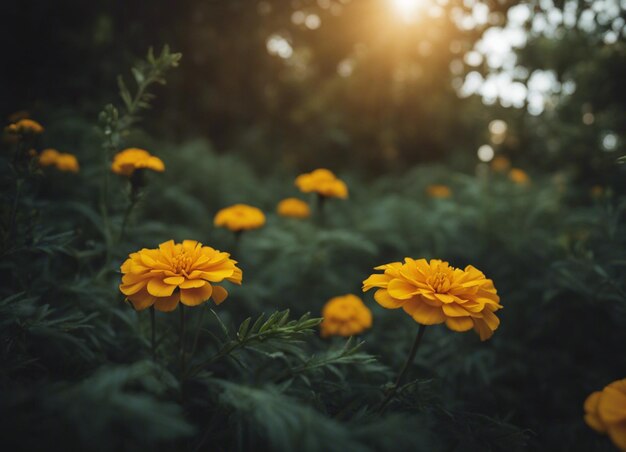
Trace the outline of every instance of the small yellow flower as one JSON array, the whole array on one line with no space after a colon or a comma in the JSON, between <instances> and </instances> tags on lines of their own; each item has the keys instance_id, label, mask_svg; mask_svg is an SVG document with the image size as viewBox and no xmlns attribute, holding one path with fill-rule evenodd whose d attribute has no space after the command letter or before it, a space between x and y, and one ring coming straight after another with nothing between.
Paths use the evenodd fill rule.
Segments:
<instances>
[{"instance_id":1,"label":"small yellow flower","mask_svg":"<svg viewBox=\"0 0 626 452\"><path fill-rule=\"evenodd\" d=\"M307 218L311 215L309 204L297 198L286 198L279 202L277 209L277 213L282 216L286 217L299 218Z\"/></svg>"},{"instance_id":2,"label":"small yellow flower","mask_svg":"<svg viewBox=\"0 0 626 452\"><path fill-rule=\"evenodd\" d=\"M520 169L516 168L513 168L509 171L508 178L514 182L519 185L525 185L529 183L530 179L527 173L524 171Z\"/></svg>"},{"instance_id":3,"label":"small yellow flower","mask_svg":"<svg viewBox=\"0 0 626 452\"><path fill-rule=\"evenodd\" d=\"M434 184L428 186L426 190L427 194L432 198L450 198L452 195L452 190L448 186L440 184Z\"/></svg>"},{"instance_id":4,"label":"small yellow flower","mask_svg":"<svg viewBox=\"0 0 626 452\"><path fill-rule=\"evenodd\" d=\"M44 130L44 129L39 122L29 119L21 119L7 127L7 131L11 133L18 134L41 134Z\"/></svg>"},{"instance_id":5,"label":"small yellow flower","mask_svg":"<svg viewBox=\"0 0 626 452\"><path fill-rule=\"evenodd\" d=\"M322 337L335 336L351 336L359 334L372 326L372 314L370 310L363 302L360 298L352 294L335 297L329 300L325 305L322 312L323 320L320 325Z\"/></svg>"},{"instance_id":6,"label":"small yellow flower","mask_svg":"<svg viewBox=\"0 0 626 452\"><path fill-rule=\"evenodd\" d=\"M61 153L57 159L56 164L57 169L61 171L72 172L77 173L80 168L78 161L74 155L66 153Z\"/></svg>"},{"instance_id":7,"label":"small yellow flower","mask_svg":"<svg viewBox=\"0 0 626 452\"><path fill-rule=\"evenodd\" d=\"M218 227L224 227L235 232L260 228L265 224L265 215L260 209L246 204L236 204L218 211L214 218L214 225Z\"/></svg>"},{"instance_id":8,"label":"small yellow flower","mask_svg":"<svg viewBox=\"0 0 626 452\"><path fill-rule=\"evenodd\" d=\"M614 382L605 387L602 391L597 391L589 395L584 403L585 421L590 427L600 433L607 433L616 447L622 451L626 451L626 379L622 379Z\"/></svg>"},{"instance_id":9,"label":"small yellow flower","mask_svg":"<svg viewBox=\"0 0 626 452\"><path fill-rule=\"evenodd\" d=\"M377 270L383 270L384 274L373 274L363 282L363 291L378 288L374 295L375 300L382 306L389 309L401 308L417 322L424 325L430 325L444 323L452 330L462 332L474 329L483 341L490 338L498 327L500 322L493 312L503 307L499 304L499 297L492 281L476 268L470 265L463 269L454 268L444 261L433 259L429 262L425 259L416 260L406 257L404 263L396 262L376 267Z\"/></svg>"},{"instance_id":10,"label":"small yellow flower","mask_svg":"<svg viewBox=\"0 0 626 452\"><path fill-rule=\"evenodd\" d=\"M60 154L57 150L53 149L44 149L39 156L39 164L42 166L51 166L55 165L58 158Z\"/></svg>"},{"instance_id":11,"label":"small yellow flower","mask_svg":"<svg viewBox=\"0 0 626 452\"><path fill-rule=\"evenodd\" d=\"M153 305L157 310L165 312L175 310L179 302L187 306L196 306L211 298L218 306L227 298L228 292L222 287L214 284L225 280L240 285L242 280L242 271L236 266L237 262L231 259L229 254L214 249L194 240L187 240L177 244L172 240L161 244L158 249L143 249L130 255L121 267L122 283L119 287L121 291L133 305L136 310L143 310Z\"/></svg>"},{"instance_id":12,"label":"small yellow flower","mask_svg":"<svg viewBox=\"0 0 626 452\"><path fill-rule=\"evenodd\" d=\"M39 156L39 164L42 166L55 166L58 170L68 172L78 172L80 167L78 161L74 155L67 153L62 153L54 149L45 149Z\"/></svg>"},{"instance_id":13,"label":"small yellow flower","mask_svg":"<svg viewBox=\"0 0 626 452\"><path fill-rule=\"evenodd\" d=\"M508 171L511 166L511 163L509 159L503 156L497 156L492 160L491 165L491 169L496 172L504 172Z\"/></svg>"},{"instance_id":14,"label":"small yellow flower","mask_svg":"<svg viewBox=\"0 0 626 452\"><path fill-rule=\"evenodd\" d=\"M314 192L325 197L336 197L344 199L348 197L348 189L345 183L340 179L336 177L334 173L327 169L317 169L312 172L299 175L295 180L295 184L303 193L310 193Z\"/></svg>"},{"instance_id":15,"label":"small yellow flower","mask_svg":"<svg viewBox=\"0 0 626 452\"><path fill-rule=\"evenodd\" d=\"M148 169L157 172L162 172L165 170L165 166L162 160L157 157L152 155L146 150L135 148L129 148L120 152L115 155L111 166L113 172L120 175L130 177L137 170Z\"/></svg>"}]
</instances>

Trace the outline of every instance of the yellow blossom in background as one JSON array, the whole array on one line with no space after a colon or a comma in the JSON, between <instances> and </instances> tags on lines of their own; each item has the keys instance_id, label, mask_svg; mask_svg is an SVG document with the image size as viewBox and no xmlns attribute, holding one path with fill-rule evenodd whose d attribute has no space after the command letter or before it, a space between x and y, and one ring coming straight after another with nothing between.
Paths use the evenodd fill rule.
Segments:
<instances>
[{"instance_id":1,"label":"yellow blossom in background","mask_svg":"<svg viewBox=\"0 0 626 452\"><path fill-rule=\"evenodd\" d=\"M511 180L517 184L521 185L525 185L529 183L530 179L527 173L524 171L520 169L516 168L512 168L509 172L508 176L510 180Z\"/></svg>"},{"instance_id":2,"label":"yellow blossom in background","mask_svg":"<svg viewBox=\"0 0 626 452\"><path fill-rule=\"evenodd\" d=\"M165 170L165 166L162 160L157 157L152 155L146 150L135 148L129 148L120 152L115 155L111 166L112 171L117 174L128 177L132 175L136 170L147 169L157 172L162 172Z\"/></svg>"},{"instance_id":3,"label":"yellow blossom in background","mask_svg":"<svg viewBox=\"0 0 626 452\"><path fill-rule=\"evenodd\" d=\"M446 262L436 259L429 260L423 259L416 260L406 257L404 263L396 262L376 267L377 270L383 270L383 274L373 274L363 282L363 292L377 287L374 298L383 307L391 309L401 308L417 322L424 325L430 325L444 323L452 330L462 332L473 328L483 341L490 338L498 327L500 322L494 312L503 307L499 303L499 297L492 281L486 278L482 272L470 265L463 269L452 267Z\"/></svg>"},{"instance_id":4,"label":"yellow blossom in background","mask_svg":"<svg viewBox=\"0 0 626 452\"><path fill-rule=\"evenodd\" d=\"M282 216L286 217L301 218L308 218L311 213L309 205L305 202L297 198L286 198L279 202L277 209L277 213Z\"/></svg>"},{"instance_id":5,"label":"yellow blossom in background","mask_svg":"<svg viewBox=\"0 0 626 452\"><path fill-rule=\"evenodd\" d=\"M39 164L42 166L55 166L58 170L68 172L78 172L80 168L78 161L74 155L67 153L62 153L54 149L44 149L39 156Z\"/></svg>"},{"instance_id":6,"label":"yellow blossom in background","mask_svg":"<svg viewBox=\"0 0 626 452\"><path fill-rule=\"evenodd\" d=\"M348 189L345 183L340 179L336 177L334 173L327 169L317 169L309 173L305 173L298 176L295 181L295 185L304 193L316 193L325 197L335 197L344 199L348 197Z\"/></svg>"},{"instance_id":7,"label":"yellow blossom in background","mask_svg":"<svg viewBox=\"0 0 626 452\"><path fill-rule=\"evenodd\" d=\"M605 387L602 391L597 391L588 396L584 403L585 421L589 426L598 432L608 434L615 446L622 451L626 451L626 379L622 379L614 382Z\"/></svg>"},{"instance_id":8,"label":"yellow blossom in background","mask_svg":"<svg viewBox=\"0 0 626 452\"><path fill-rule=\"evenodd\" d=\"M41 134L44 130L44 129L39 122L29 119L21 119L7 127L7 131L11 133L20 134Z\"/></svg>"},{"instance_id":9,"label":"yellow blossom in background","mask_svg":"<svg viewBox=\"0 0 626 452\"><path fill-rule=\"evenodd\" d=\"M372 314L370 310L363 302L360 298L352 294L331 298L325 305L322 312L323 320L320 325L322 337L335 336L351 336L359 334L372 326Z\"/></svg>"},{"instance_id":10,"label":"yellow blossom in background","mask_svg":"<svg viewBox=\"0 0 626 452\"><path fill-rule=\"evenodd\" d=\"M432 198L450 198L452 195L452 190L448 186L440 184L434 184L428 186L426 190L427 194Z\"/></svg>"},{"instance_id":11,"label":"yellow blossom in background","mask_svg":"<svg viewBox=\"0 0 626 452\"><path fill-rule=\"evenodd\" d=\"M225 280L240 285L242 280L242 271L236 266L237 261L231 259L229 254L214 249L194 240L186 240L178 244L172 240L162 243L157 249L143 249L130 255L121 267L122 279L120 290L138 311L153 306L160 311L173 311L180 302L188 306L197 306L210 298L219 306L228 296L227 290L214 284Z\"/></svg>"},{"instance_id":12,"label":"yellow blossom in background","mask_svg":"<svg viewBox=\"0 0 626 452\"><path fill-rule=\"evenodd\" d=\"M491 162L491 168L493 171L500 172L504 172L508 171L511 166L511 163L509 159L503 156L496 156Z\"/></svg>"},{"instance_id":13,"label":"yellow blossom in background","mask_svg":"<svg viewBox=\"0 0 626 452\"><path fill-rule=\"evenodd\" d=\"M218 227L224 227L235 232L260 228L265 224L265 215L260 209L246 204L236 204L218 211L214 218L214 225Z\"/></svg>"},{"instance_id":14,"label":"yellow blossom in background","mask_svg":"<svg viewBox=\"0 0 626 452\"><path fill-rule=\"evenodd\" d=\"M72 172L77 173L80 167L77 159L74 155L66 153L62 153L57 159L56 164L57 169L61 171Z\"/></svg>"},{"instance_id":15,"label":"yellow blossom in background","mask_svg":"<svg viewBox=\"0 0 626 452\"><path fill-rule=\"evenodd\" d=\"M50 166L55 165L58 158L60 154L57 150L53 149L44 149L39 156L39 164L42 166Z\"/></svg>"}]
</instances>

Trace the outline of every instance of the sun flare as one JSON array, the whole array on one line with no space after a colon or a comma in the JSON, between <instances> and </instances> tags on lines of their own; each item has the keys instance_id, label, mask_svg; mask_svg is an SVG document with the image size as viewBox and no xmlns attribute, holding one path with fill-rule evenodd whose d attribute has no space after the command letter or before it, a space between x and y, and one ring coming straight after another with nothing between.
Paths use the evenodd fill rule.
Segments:
<instances>
[{"instance_id":1,"label":"sun flare","mask_svg":"<svg viewBox=\"0 0 626 452\"><path fill-rule=\"evenodd\" d=\"M391 5L395 13L399 18L405 22L410 23L414 22L418 15L418 11L421 5L421 0L391 0Z\"/></svg>"}]
</instances>

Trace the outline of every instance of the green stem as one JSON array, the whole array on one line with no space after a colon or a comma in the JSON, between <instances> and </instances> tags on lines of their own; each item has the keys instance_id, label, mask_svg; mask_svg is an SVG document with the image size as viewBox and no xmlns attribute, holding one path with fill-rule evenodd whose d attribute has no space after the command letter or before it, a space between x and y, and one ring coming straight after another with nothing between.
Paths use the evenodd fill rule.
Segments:
<instances>
[{"instance_id":1,"label":"green stem","mask_svg":"<svg viewBox=\"0 0 626 452\"><path fill-rule=\"evenodd\" d=\"M181 303L179 304L180 308L179 310L180 314L180 334L179 341L180 363L180 371L181 377L184 375L185 363L184 340L185 334L185 314L184 305Z\"/></svg>"},{"instance_id":2,"label":"green stem","mask_svg":"<svg viewBox=\"0 0 626 452\"><path fill-rule=\"evenodd\" d=\"M417 334L410 351L406 361L395 382L392 388L388 391L386 396L378 408L378 413L382 413L387 405L391 400L396 393L402 382L409 368L413 362L417 352L426 328L426 325L420 324Z\"/></svg>"},{"instance_id":3,"label":"green stem","mask_svg":"<svg viewBox=\"0 0 626 452\"><path fill-rule=\"evenodd\" d=\"M155 313L155 309L153 304L150 308L151 331L151 345L152 359L155 363L156 361L156 330Z\"/></svg>"}]
</instances>

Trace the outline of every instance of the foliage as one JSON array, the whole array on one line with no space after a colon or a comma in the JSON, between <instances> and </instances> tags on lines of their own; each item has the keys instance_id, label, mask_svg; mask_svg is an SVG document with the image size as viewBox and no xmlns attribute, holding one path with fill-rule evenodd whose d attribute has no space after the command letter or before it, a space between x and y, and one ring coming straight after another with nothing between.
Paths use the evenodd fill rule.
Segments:
<instances>
[{"instance_id":1,"label":"foliage","mask_svg":"<svg viewBox=\"0 0 626 452\"><path fill-rule=\"evenodd\" d=\"M380 67L404 68L381 46L363 62L365 71L351 82L337 78L334 70L353 44L345 35L335 48L310 42L326 57L304 85L290 68L282 83L290 89L273 102L262 102L255 87L237 85L238 77L227 78L236 61L231 57L201 89L196 78L208 75L199 55L190 53L201 68L188 92L176 74L165 97L171 107L163 108L152 91L181 60L179 53L151 52L131 70L134 85L118 78L119 104L96 109L87 98L78 110L46 125L46 134L32 141L3 142L0 157L0 383L1 444L8 450L35 450L47 447L105 450L262 450L343 451L422 450L426 451L607 450L609 443L583 424L582 403L589 393L626 375L626 315L624 166L599 151L596 131L580 130L566 112L578 111L585 92L560 105L565 116L547 121L508 111L518 141L499 150L525 164L531 182L522 185L484 164L469 168L467 157L481 137L468 129L489 117L450 112L484 112L470 100L460 100L448 89L451 49L440 52L433 70L414 91L368 90ZM362 297L373 312L373 326L358 338L319 338L320 309L330 297L361 292L361 283L379 263L402 260L406 256L444 259L459 268L472 263L493 280L503 303L500 326L491 340L482 344L472 333L456 334L443 327L429 327L408 377L382 415L377 410L407 355L417 325L400 310L382 310L368 293ZM177 313L156 313L156 351L151 349L151 324L149 311L135 312L119 292L119 266L129 253L170 240L194 239L231 253L243 270L243 282L220 307L201 306L184 310L185 336ZM348 200L327 199L321 207L294 188L295 167L313 164L350 168L337 172L350 189ZM142 146L166 162L164 174L148 174L139 194L127 179L110 174L111 155L129 146ZM244 202L264 210L265 227L236 235L213 226L213 217L221 207ZM74 151L82 165L79 174L59 173L25 157L29 148L56 146ZM215 119L216 96L224 92L225 120L234 114L237 124L210 142L202 138L180 139L172 129L192 137L203 125L216 132L224 123ZM311 202L311 219L284 218L274 213L277 202L293 195ZM258 75L270 96L282 67L264 60ZM178 111L174 97L201 99L197 117ZM559 149L542 162L533 157L551 146L541 139L548 133L561 136ZM433 158L430 147L454 157L446 164L406 164ZM438 199L427 196L428 185L448 185L452 196ZM594 78L579 60L570 70L591 86ZM619 45L593 55L604 64L621 51ZM324 17L342 37L346 18ZM278 23L291 16L292 6L276 6ZM238 41L229 32L223 52L232 52ZM223 15L210 18L212 28L224 31ZM620 133L609 112L599 121ZM165 122L173 126L164 133L145 133ZM372 178L365 168L390 169ZM295 144L307 149L296 154L283 150ZM400 99L398 109L389 106L387 98ZM602 183L601 193L590 194L590 187ZM508 2L495 7L502 15L510 6ZM471 40L455 28L454 39ZM290 104L290 93L307 102ZM576 150L571 157L563 154L570 143ZM255 114L245 120L238 116L249 109ZM425 100L408 94L427 91ZM528 156L515 154L528 145ZM241 22L253 19L248 9ZM381 80L394 79L390 69ZM363 146L359 159L351 153ZM227 154L215 150L233 146Z\"/></svg>"}]
</instances>

